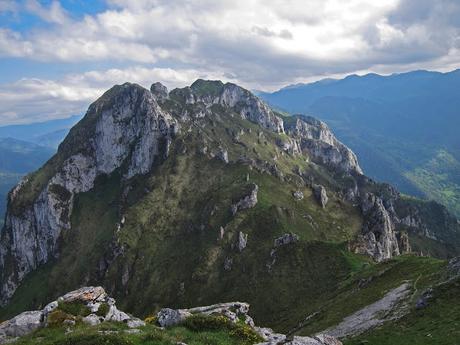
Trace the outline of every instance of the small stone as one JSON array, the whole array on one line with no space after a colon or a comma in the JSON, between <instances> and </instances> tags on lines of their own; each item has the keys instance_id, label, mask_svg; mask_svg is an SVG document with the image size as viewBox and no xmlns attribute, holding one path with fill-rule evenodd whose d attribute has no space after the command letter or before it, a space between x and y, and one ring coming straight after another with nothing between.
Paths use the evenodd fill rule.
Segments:
<instances>
[{"instance_id":1,"label":"small stone","mask_svg":"<svg viewBox=\"0 0 460 345\"><path fill-rule=\"evenodd\" d=\"M158 324L162 327L169 327L177 325L183 322L187 317L191 316L191 313L181 310L176 310L168 308L164 308L160 310L160 311L157 315L158 320Z\"/></svg>"},{"instance_id":2,"label":"small stone","mask_svg":"<svg viewBox=\"0 0 460 345\"><path fill-rule=\"evenodd\" d=\"M226 164L229 163L228 155L228 151L224 149L222 149L216 154L216 158L217 158L226 163Z\"/></svg>"},{"instance_id":3,"label":"small stone","mask_svg":"<svg viewBox=\"0 0 460 345\"><path fill-rule=\"evenodd\" d=\"M240 253L241 252L247 247L248 234L246 234L240 231L238 234L237 247Z\"/></svg>"},{"instance_id":4,"label":"small stone","mask_svg":"<svg viewBox=\"0 0 460 345\"><path fill-rule=\"evenodd\" d=\"M101 321L98 316L94 314L90 314L82 319L83 322L92 326L94 326L101 323Z\"/></svg>"},{"instance_id":5,"label":"small stone","mask_svg":"<svg viewBox=\"0 0 460 345\"><path fill-rule=\"evenodd\" d=\"M225 233L225 229L221 226L219 230L219 238L217 239L222 240L224 237Z\"/></svg>"},{"instance_id":6,"label":"small stone","mask_svg":"<svg viewBox=\"0 0 460 345\"><path fill-rule=\"evenodd\" d=\"M233 262L233 258L229 257L226 257L224 261L224 270L226 271L230 271L232 268Z\"/></svg>"},{"instance_id":7,"label":"small stone","mask_svg":"<svg viewBox=\"0 0 460 345\"><path fill-rule=\"evenodd\" d=\"M145 326L145 322L137 318L132 318L127 321L127 326L130 328L136 328L140 327Z\"/></svg>"},{"instance_id":8,"label":"small stone","mask_svg":"<svg viewBox=\"0 0 460 345\"><path fill-rule=\"evenodd\" d=\"M297 200L299 201L303 199L304 198L304 194L300 191L298 191L300 190L296 191L293 193L293 197Z\"/></svg>"}]
</instances>

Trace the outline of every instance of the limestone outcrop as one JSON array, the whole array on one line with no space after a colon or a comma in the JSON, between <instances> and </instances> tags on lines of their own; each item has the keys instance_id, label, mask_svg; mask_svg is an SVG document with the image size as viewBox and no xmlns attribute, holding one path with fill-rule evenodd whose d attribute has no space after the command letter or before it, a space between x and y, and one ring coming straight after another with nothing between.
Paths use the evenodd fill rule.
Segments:
<instances>
[{"instance_id":1,"label":"limestone outcrop","mask_svg":"<svg viewBox=\"0 0 460 345\"><path fill-rule=\"evenodd\" d=\"M93 188L96 178L103 174L108 174L124 166L123 173L127 179L139 174L147 174L157 159L168 154L168 146L178 129L177 121L161 109L149 91L137 85L127 83L112 88L97 101L91 105L84 119L73 129L59 148L58 154L54 158L56 169L36 172L48 176L48 180L41 190L35 190L27 178L23 181L9 194L8 209L5 220L5 227L0 236L0 305L4 305L12 295L19 284L28 273L58 255L58 241L62 231L69 231L75 194L88 191ZM29 200L23 201L27 193ZM37 195L31 197L32 192Z\"/></svg>"},{"instance_id":2,"label":"limestone outcrop","mask_svg":"<svg viewBox=\"0 0 460 345\"><path fill-rule=\"evenodd\" d=\"M136 328L145 325L144 321L134 317L118 309L115 300L109 296L102 287L83 287L77 290L72 291L47 304L42 310L30 311L23 312L15 317L0 324L0 344L10 342L17 338L28 334L40 328L47 327L54 318L53 315L59 313L63 324L75 325L75 319L80 318L85 324L94 325L104 322L122 322L127 324L129 328ZM70 304L82 305L83 315L74 315L68 312L68 308L65 307Z\"/></svg>"}]
</instances>

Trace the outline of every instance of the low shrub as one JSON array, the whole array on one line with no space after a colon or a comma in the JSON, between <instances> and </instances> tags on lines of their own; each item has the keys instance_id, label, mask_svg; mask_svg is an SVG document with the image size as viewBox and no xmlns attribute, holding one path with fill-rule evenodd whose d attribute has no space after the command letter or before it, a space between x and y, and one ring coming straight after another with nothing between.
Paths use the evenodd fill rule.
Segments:
<instances>
[{"instance_id":1,"label":"low shrub","mask_svg":"<svg viewBox=\"0 0 460 345\"><path fill-rule=\"evenodd\" d=\"M59 309L56 309L47 315L47 322L49 327L58 327L62 325L65 320L74 320L75 322L75 317Z\"/></svg>"},{"instance_id":2,"label":"low shrub","mask_svg":"<svg viewBox=\"0 0 460 345\"><path fill-rule=\"evenodd\" d=\"M234 323L224 316L214 316L194 315L184 320L183 326L193 331L199 332L206 331L219 331L224 330L229 331L232 336L238 338L241 342L242 345L249 345L264 341L259 334L258 334L249 326L240 322Z\"/></svg>"},{"instance_id":3,"label":"low shrub","mask_svg":"<svg viewBox=\"0 0 460 345\"><path fill-rule=\"evenodd\" d=\"M68 314L70 314L76 316L80 316L84 317L89 315L91 312L89 308L84 304L80 302L76 301L74 302L59 302L58 305L58 309Z\"/></svg>"},{"instance_id":4,"label":"low shrub","mask_svg":"<svg viewBox=\"0 0 460 345\"><path fill-rule=\"evenodd\" d=\"M106 316L110 309L110 306L106 303L101 303L98 310L97 309L96 315L104 317Z\"/></svg>"},{"instance_id":5,"label":"low shrub","mask_svg":"<svg viewBox=\"0 0 460 345\"><path fill-rule=\"evenodd\" d=\"M223 316L213 316L197 315L193 315L189 317L184 321L183 326L191 330L198 332L202 331L217 330L221 330L230 329L233 324L230 320Z\"/></svg>"}]
</instances>

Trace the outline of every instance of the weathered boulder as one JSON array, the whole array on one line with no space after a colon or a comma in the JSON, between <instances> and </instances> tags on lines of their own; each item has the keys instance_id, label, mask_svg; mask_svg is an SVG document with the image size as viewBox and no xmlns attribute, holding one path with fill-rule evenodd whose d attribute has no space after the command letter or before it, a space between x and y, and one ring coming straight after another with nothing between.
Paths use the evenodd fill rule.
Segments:
<instances>
[{"instance_id":1,"label":"weathered boulder","mask_svg":"<svg viewBox=\"0 0 460 345\"><path fill-rule=\"evenodd\" d=\"M249 308L249 304L240 302L231 302L229 303L223 303L206 306L187 309L177 309L163 308L157 315L159 325L163 327L169 327L177 325L185 321L189 317L193 315L219 315L224 316L234 323L244 318L245 323L251 326L254 326L252 319L248 314Z\"/></svg>"},{"instance_id":2,"label":"weathered boulder","mask_svg":"<svg viewBox=\"0 0 460 345\"><path fill-rule=\"evenodd\" d=\"M274 240L274 248L278 248L278 247L286 245L300 241L298 235L297 235L293 233L287 233L282 236Z\"/></svg>"},{"instance_id":3,"label":"weathered boulder","mask_svg":"<svg viewBox=\"0 0 460 345\"><path fill-rule=\"evenodd\" d=\"M303 199L304 197L304 193L303 195L302 191L298 190L294 192L293 193L293 197L297 200L299 201Z\"/></svg>"},{"instance_id":4,"label":"weathered boulder","mask_svg":"<svg viewBox=\"0 0 460 345\"><path fill-rule=\"evenodd\" d=\"M239 252L241 252L246 248L248 239L248 234L246 234L240 231L239 233L238 231L238 236L236 245Z\"/></svg>"},{"instance_id":5,"label":"weathered boulder","mask_svg":"<svg viewBox=\"0 0 460 345\"><path fill-rule=\"evenodd\" d=\"M101 323L101 318L94 314L90 314L82 319L83 322L92 326L94 326ZM103 317L102 320L104 319Z\"/></svg>"},{"instance_id":6,"label":"weathered boulder","mask_svg":"<svg viewBox=\"0 0 460 345\"><path fill-rule=\"evenodd\" d=\"M250 190L249 194L245 196L237 202L231 206L231 211L233 216L234 215L239 211L247 209L252 208L257 204L258 198L257 200L257 195L259 187L255 184L253 182L250 186Z\"/></svg>"},{"instance_id":7,"label":"weathered boulder","mask_svg":"<svg viewBox=\"0 0 460 345\"><path fill-rule=\"evenodd\" d=\"M42 311L26 311L9 320L4 322L0 324L0 344L6 340L11 337L12 338L23 336L32 332L39 328L43 327L45 323L44 316Z\"/></svg>"},{"instance_id":8,"label":"weathered boulder","mask_svg":"<svg viewBox=\"0 0 460 345\"><path fill-rule=\"evenodd\" d=\"M192 315L191 313L185 310L181 310L181 309L176 310L168 308L164 308L160 310L160 311L157 315L158 320L158 324L162 327L169 327L177 325L181 323L186 320L186 318Z\"/></svg>"},{"instance_id":9,"label":"weathered boulder","mask_svg":"<svg viewBox=\"0 0 460 345\"><path fill-rule=\"evenodd\" d=\"M326 190L323 185L315 185L314 187L313 185L314 194L318 202L321 206L323 208L325 208L328 201L328 198Z\"/></svg>"},{"instance_id":10,"label":"weathered boulder","mask_svg":"<svg viewBox=\"0 0 460 345\"><path fill-rule=\"evenodd\" d=\"M68 293L58 298L58 301L67 302L74 302L76 301L85 303L89 303L95 301L101 301L105 300L108 296L103 288L99 286L100 287L83 287L77 290Z\"/></svg>"},{"instance_id":11,"label":"weathered boulder","mask_svg":"<svg viewBox=\"0 0 460 345\"><path fill-rule=\"evenodd\" d=\"M227 164L228 163L229 163L228 155L228 151L222 148L217 152L216 157L216 158L222 161Z\"/></svg>"}]
</instances>

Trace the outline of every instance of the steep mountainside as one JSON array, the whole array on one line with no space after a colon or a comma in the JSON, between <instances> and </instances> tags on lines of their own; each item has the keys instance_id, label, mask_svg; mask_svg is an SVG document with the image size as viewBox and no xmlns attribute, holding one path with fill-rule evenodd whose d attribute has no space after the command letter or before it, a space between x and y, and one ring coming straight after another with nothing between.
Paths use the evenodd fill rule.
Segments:
<instances>
[{"instance_id":1,"label":"steep mountainside","mask_svg":"<svg viewBox=\"0 0 460 345\"><path fill-rule=\"evenodd\" d=\"M248 91L235 84L198 80L189 87L169 91L159 83L153 84L150 91L130 83L115 86L90 106L86 115L70 132L54 157L10 192L6 217L0 240L0 264L2 316L11 316L19 311L35 308L65 292L85 284L101 284L120 301L122 307L139 315L145 315L164 306L185 307L235 300L250 302L256 322L283 331L290 330L340 292L354 293L358 279L367 279L376 272L392 275L400 271L396 265L380 272L384 264L377 263L410 252L444 258L460 253L460 224L439 204L401 197L392 186L376 183L363 175L354 153L337 140L325 124L313 118L303 116L285 117L275 112ZM399 287L401 279L390 279L383 285L371 279L369 283L377 292L332 314L337 318L375 301L387 289ZM399 262L414 262L414 272L403 279L410 281L432 260L434 272L445 263L433 259L410 257ZM330 321L322 323L325 328L334 324Z\"/></svg>"},{"instance_id":2,"label":"steep mountainside","mask_svg":"<svg viewBox=\"0 0 460 345\"><path fill-rule=\"evenodd\" d=\"M273 93L262 93L261 97L277 108L291 112L312 114L327 122L341 140L357 154L366 174L378 180L392 183L405 193L417 196L425 196L444 204L459 217L460 213L460 140L457 132L460 127L460 99L457 91L460 86L460 69L449 73L444 73L421 71L383 76L372 74L361 76L353 75L340 80L325 80L314 83L289 87Z\"/></svg>"}]
</instances>

